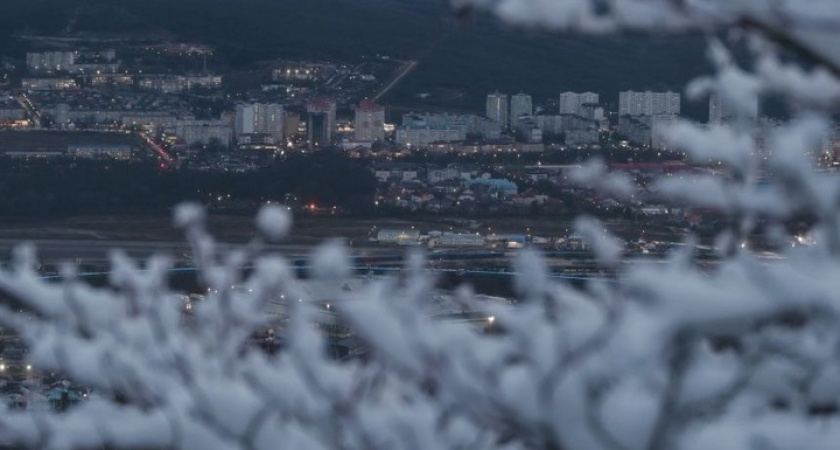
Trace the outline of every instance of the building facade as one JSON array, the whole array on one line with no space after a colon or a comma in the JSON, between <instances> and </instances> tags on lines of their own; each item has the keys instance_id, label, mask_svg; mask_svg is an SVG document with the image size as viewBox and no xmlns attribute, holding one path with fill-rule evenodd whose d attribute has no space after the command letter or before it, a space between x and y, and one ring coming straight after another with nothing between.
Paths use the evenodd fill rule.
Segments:
<instances>
[{"instance_id":1,"label":"building facade","mask_svg":"<svg viewBox=\"0 0 840 450\"><path fill-rule=\"evenodd\" d=\"M176 121L175 131L177 136L189 145L199 144L206 145L214 140L218 140L219 144L226 147L231 145L233 132L233 128L230 122L225 120L205 120L186 119Z\"/></svg>"},{"instance_id":2,"label":"building facade","mask_svg":"<svg viewBox=\"0 0 840 450\"><path fill-rule=\"evenodd\" d=\"M677 115L657 115L652 118L651 125L651 147L655 149L667 149L668 147L667 142L665 138L665 134L668 129L676 123L677 119Z\"/></svg>"},{"instance_id":3,"label":"building facade","mask_svg":"<svg viewBox=\"0 0 840 450\"><path fill-rule=\"evenodd\" d=\"M501 124L506 128L509 124L509 104L508 95L496 92L488 95L486 102L486 117Z\"/></svg>"},{"instance_id":4,"label":"building facade","mask_svg":"<svg viewBox=\"0 0 840 450\"><path fill-rule=\"evenodd\" d=\"M533 105L531 95L520 93L515 95L511 96L510 107L510 127L514 128L520 117L533 115Z\"/></svg>"},{"instance_id":5,"label":"building facade","mask_svg":"<svg viewBox=\"0 0 840 450\"><path fill-rule=\"evenodd\" d=\"M105 159L128 160L132 158L132 146L125 144L75 144L68 147L68 155L72 157L84 159Z\"/></svg>"},{"instance_id":6,"label":"building facade","mask_svg":"<svg viewBox=\"0 0 840 450\"><path fill-rule=\"evenodd\" d=\"M234 129L237 135L267 134L271 136L276 140L282 140L284 136L284 113L283 106L278 104L267 104L255 103L253 104L241 104L236 106L236 113Z\"/></svg>"},{"instance_id":7,"label":"building facade","mask_svg":"<svg viewBox=\"0 0 840 450\"><path fill-rule=\"evenodd\" d=\"M415 244L419 241L420 235L420 231L416 229L380 229L377 234L377 241L380 243L385 243L403 245L410 245Z\"/></svg>"},{"instance_id":8,"label":"building facade","mask_svg":"<svg viewBox=\"0 0 840 450\"><path fill-rule=\"evenodd\" d=\"M483 247L486 243L485 237L479 234L473 233L458 233L444 232L437 240L437 245L448 247Z\"/></svg>"},{"instance_id":9,"label":"building facade","mask_svg":"<svg viewBox=\"0 0 840 450\"><path fill-rule=\"evenodd\" d=\"M464 129L437 125L429 125L412 124L402 126L397 129L396 139L397 143L411 147L422 148L436 142L443 142L462 141L466 139L467 134Z\"/></svg>"},{"instance_id":10,"label":"building facade","mask_svg":"<svg viewBox=\"0 0 840 450\"><path fill-rule=\"evenodd\" d=\"M717 93L712 93L709 99L709 124L714 125L720 125L731 121L737 114L737 109L730 103L723 100ZM744 106L742 113L748 117L754 119L758 117L759 113L759 104L757 98L756 101L748 106Z\"/></svg>"},{"instance_id":11,"label":"building facade","mask_svg":"<svg viewBox=\"0 0 840 450\"><path fill-rule=\"evenodd\" d=\"M73 78L25 78L21 80L21 85L24 90L38 91L39 90L69 90L78 89L79 86Z\"/></svg>"},{"instance_id":12,"label":"building facade","mask_svg":"<svg viewBox=\"0 0 840 450\"><path fill-rule=\"evenodd\" d=\"M368 142L384 140L385 134L384 121L385 123L385 108L376 104L372 101L365 99L360 102L355 111L355 123L354 140L359 141Z\"/></svg>"},{"instance_id":13,"label":"building facade","mask_svg":"<svg viewBox=\"0 0 840 450\"><path fill-rule=\"evenodd\" d=\"M571 92L564 92L560 94L559 101L559 111L561 115L566 114L579 115L583 116L584 105L595 105L599 104L599 94L588 92L581 93Z\"/></svg>"},{"instance_id":14,"label":"building facade","mask_svg":"<svg viewBox=\"0 0 840 450\"><path fill-rule=\"evenodd\" d=\"M112 49L97 51L59 51L27 52L26 61L27 70L31 73L61 73L90 74L117 73L120 68L120 62L116 60L116 51Z\"/></svg>"},{"instance_id":15,"label":"building facade","mask_svg":"<svg viewBox=\"0 0 840 450\"><path fill-rule=\"evenodd\" d=\"M307 133L308 145L310 149L322 148L326 146L330 145L333 132L336 126L336 104L334 100L327 98L315 98L307 104Z\"/></svg>"},{"instance_id":16,"label":"building facade","mask_svg":"<svg viewBox=\"0 0 840 450\"><path fill-rule=\"evenodd\" d=\"M647 91L643 92L631 91L624 91L619 93L619 115L640 116L673 115L679 115L681 108L681 94L669 91L663 92L657 92Z\"/></svg>"},{"instance_id":17,"label":"building facade","mask_svg":"<svg viewBox=\"0 0 840 450\"><path fill-rule=\"evenodd\" d=\"M486 139L497 139L501 132L501 124L492 119L472 115L424 114L408 113L403 116L403 125L397 128L396 139L398 143L415 147L426 147L430 144L437 142L449 142L465 140L469 134L479 135Z\"/></svg>"},{"instance_id":18,"label":"building facade","mask_svg":"<svg viewBox=\"0 0 840 450\"><path fill-rule=\"evenodd\" d=\"M70 71L76 60L78 53L71 51L48 51L44 52L28 52L26 58L27 69L31 72L55 72Z\"/></svg>"},{"instance_id":19,"label":"building facade","mask_svg":"<svg viewBox=\"0 0 840 450\"><path fill-rule=\"evenodd\" d=\"M173 94L192 90L197 88L210 89L216 89L221 88L223 80L222 76L216 75L192 75L188 76L176 75L147 75L137 79L137 87L141 89L168 94Z\"/></svg>"}]
</instances>

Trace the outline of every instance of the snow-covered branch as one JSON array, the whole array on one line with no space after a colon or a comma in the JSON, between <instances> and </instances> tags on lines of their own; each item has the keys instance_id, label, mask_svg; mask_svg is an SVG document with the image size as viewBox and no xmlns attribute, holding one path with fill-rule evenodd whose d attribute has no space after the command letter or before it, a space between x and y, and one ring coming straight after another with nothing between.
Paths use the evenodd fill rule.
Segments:
<instances>
[{"instance_id":1,"label":"snow-covered branch","mask_svg":"<svg viewBox=\"0 0 840 450\"><path fill-rule=\"evenodd\" d=\"M59 414L35 408L0 413L0 444L42 449L142 448L209 449L335 449L526 448L643 450L729 448L833 448L840 437L840 288L840 178L815 171L809 153L829 125L825 113L840 98L840 85L830 72L839 58L823 39L832 39L840 10L833 1L675 0L457 0L456 6L485 8L517 24L587 32L708 30L751 24L777 43L776 31L822 57L824 65L807 71L777 57L775 44L760 37L753 47L753 69L738 67L722 44L709 40L715 73L689 85L689 95L719 94L735 111L734 123L708 128L681 121L665 135L667 142L713 173L656 182L652 195L689 207L713 210L732 219L733 226L718 238L730 243L712 267L700 267L693 258L694 239L657 264L623 264L622 245L595 220L582 218L575 226L593 243L598 263L616 273L615 279L590 281L580 288L551 278L539 253L525 251L514 257L516 300L509 302L489 300L462 288L453 297L458 320L443 320L423 255L412 253L401 276L376 278L354 289L344 289L354 278L349 249L342 241L328 241L310 254L311 280L300 279L288 258L265 251L265 242L283 240L293 225L286 209L268 206L256 215L257 238L240 248L225 253L206 230L204 212L199 205L180 205L173 219L190 244L207 298L186 308L182 296L172 291L166 279L173 260L162 254L140 262L114 250L108 287L94 287L79 279L73 266L63 267L60 282L44 281L34 269L37 258L31 246L19 246L9 267L0 270L0 323L20 334L30 347L29 360L39 371L57 373L87 388L83 402ZM803 214L814 217L813 246L780 246L772 259L736 244L762 224L784 243L786 222ZM782 96L795 106L797 118L769 135L763 148L756 145L757 122L749 105L765 92ZM578 181L619 197L633 194L630 180L591 163L579 175ZM368 353L358 358L336 358L326 350L337 336L358 340ZM269 327L282 342L277 352L262 352L252 338Z\"/></svg>"}]
</instances>

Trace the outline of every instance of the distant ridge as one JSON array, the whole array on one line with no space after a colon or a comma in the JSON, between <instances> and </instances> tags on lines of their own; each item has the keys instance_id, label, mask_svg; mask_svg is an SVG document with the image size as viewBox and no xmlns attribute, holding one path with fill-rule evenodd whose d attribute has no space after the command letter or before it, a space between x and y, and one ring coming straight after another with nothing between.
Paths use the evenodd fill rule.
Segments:
<instances>
[{"instance_id":1,"label":"distant ridge","mask_svg":"<svg viewBox=\"0 0 840 450\"><path fill-rule=\"evenodd\" d=\"M75 13L74 32L169 33L182 40L208 43L217 47L234 66L245 66L260 60L279 58L354 61L363 55L386 54L398 59L419 59L419 66L382 100L409 108L453 107L480 111L485 93L497 89L510 92L524 90L544 99L565 90L598 90L607 101L617 101L617 91L629 89L681 89L691 75L704 72L703 40L695 37L620 38L564 37L510 30L485 16L462 23L457 21L443 0L143 0L4 0L0 30L62 33ZM435 94L422 101L416 95L422 92ZM0 45L9 43L8 36L0 36Z\"/></svg>"}]
</instances>

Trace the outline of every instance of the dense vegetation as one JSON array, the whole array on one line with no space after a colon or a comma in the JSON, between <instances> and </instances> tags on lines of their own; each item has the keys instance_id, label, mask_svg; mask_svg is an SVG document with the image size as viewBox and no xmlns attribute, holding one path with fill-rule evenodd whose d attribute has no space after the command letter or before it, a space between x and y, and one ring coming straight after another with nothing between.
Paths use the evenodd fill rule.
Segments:
<instances>
[{"instance_id":1,"label":"dense vegetation","mask_svg":"<svg viewBox=\"0 0 840 450\"><path fill-rule=\"evenodd\" d=\"M95 213L148 213L167 212L171 206L185 200L199 201L226 212L252 214L259 204L269 201L283 201L286 194L292 194L302 201L337 206L346 211L361 213L370 206L376 183L370 171L344 158L326 155L292 157L255 172L243 173L216 173L192 171L162 171L152 164L82 161L30 161L0 160L0 215L7 218L20 217L37 217ZM224 197L221 202L215 200L220 196Z\"/></svg>"}]
</instances>

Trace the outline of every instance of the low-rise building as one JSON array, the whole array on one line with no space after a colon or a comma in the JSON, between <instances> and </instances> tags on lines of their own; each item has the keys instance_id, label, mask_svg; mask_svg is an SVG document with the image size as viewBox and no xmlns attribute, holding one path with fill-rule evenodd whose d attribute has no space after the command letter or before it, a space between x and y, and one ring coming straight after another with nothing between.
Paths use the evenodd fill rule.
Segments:
<instances>
[{"instance_id":1,"label":"low-rise building","mask_svg":"<svg viewBox=\"0 0 840 450\"><path fill-rule=\"evenodd\" d=\"M208 145L212 140L218 140L219 144L226 147L230 146L232 140L233 130L232 124L228 121L224 120L207 120L185 119L176 121L175 134L189 145L198 144Z\"/></svg>"},{"instance_id":2,"label":"low-rise building","mask_svg":"<svg viewBox=\"0 0 840 450\"><path fill-rule=\"evenodd\" d=\"M123 115L121 120L124 126L131 127L139 127L145 130L149 131L157 129L174 130L178 119L176 115L167 113L151 112L146 113L138 112L131 112L133 113Z\"/></svg>"},{"instance_id":3,"label":"low-rise building","mask_svg":"<svg viewBox=\"0 0 840 450\"><path fill-rule=\"evenodd\" d=\"M66 151L43 149L45 150L26 150L18 151L12 150L3 152L3 156L19 159L41 159L61 157L66 156Z\"/></svg>"},{"instance_id":4,"label":"low-rise building","mask_svg":"<svg viewBox=\"0 0 840 450\"><path fill-rule=\"evenodd\" d=\"M471 134L481 136L487 139L497 139L501 134L502 124L489 118L472 115L428 114L407 113L403 117L403 125L397 128L396 139L399 144L425 148L436 142L446 142L463 141Z\"/></svg>"},{"instance_id":5,"label":"low-rise building","mask_svg":"<svg viewBox=\"0 0 840 450\"><path fill-rule=\"evenodd\" d=\"M26 113L24 109L14 97L0 95L0 122L12 122L24 119L26 118Z\"/></svg>"},{"instance_id":6,"label":"low-rise building","mask_svg":"<svg viewBox=\"0 0 840 450\"><path fill-rule=\"evenodd\" d=\"M213 89L221 88L223 80L222 76L216 75L146 75L138 79L137 84L138 88L148 90L164 93L177 93L191 90L196 88Z\"/></svg>"},{"instance_id":7,"label":"low-rise building","mask_svg":"<svg viewBox=\"0 0 840 450\"><path fill-rule=\"evenodd\" d=\"M99 73L85 77L86 83L92 86L98 87L111 86L133 86L135 82L134 76L128 74L110 73Z\"/></svg>"},{"instance_id":8,"label":"low-rise building","mask_svg":"<svg viewBox=\"0 0 840 450\"><path fill-rule=\"evenodd\" d=\"M415 244L419 241L420 235L420 231L416 229L380 229L377 234L377 241L380 243L389 243L401 245L410 245Z\"/></svg>"},{"instance_id":9,"label":"low-rise building","mask_svg":"<svg viewBox=\"0 0 840 450\"><path fill-rule=\"evenodd\" d=\"M435 240L437 245L447 247L483 247L486 243L485 237L477 233L461 233L445 232Z\"/></svg>"},{"instance_id":10,"label":"low-rise building","mask_svg":"<svg viewBox=\"0 0 840 450\"><path fill-rule=\"evenodd\" d=\"M125 144L73 144L68 147L67 155L73 157L87 159L106 159L127 160L132 158L132 146Z\"/></svg>"},{"instance_id":11,"label":"low-rise building","mask_svg":"<svg viewBox=\"0 0 840 450\"><path fill-rule=\"evenodd\" d=\"M71 78L24 78L21 83L22 89L35 91L40 90L61 90L78 89L79 87L75 79Z\"/></svg>"},{"instance_id":12,"label":"low-rise building","mask_svg":"<svg viewBox=\"0 0 840 450\"><path fill-rule=\"evenodd\" d=\"M514 182L505 179L483 178L478 178L471 182L471 186L485 186L489 191L504 195L516 195L518 192L518 186Z\"/></svg>"},{"instance_id":13,"label":"low-rise building","mask_svg":"<svg viewBox=\"0 0 840 450\"><path fill-rule=\"evenodd\" d=\"M396 134L396 142L402 145L406 145L410 147L423 148L435 142L445 142L458 141L466 139L467 133L461 129L442 126L437 126L412 124L399 127Z\"/></svg>"},{"instance_id":14,"label":"low-rise building","mask_svg":"<svg viewBox=\"0 0 840 450\"><path fill-rule=\"evenodd\" d=\"M565 143L570 146L592 145L600 143L600 134L598 130L594 129L590 129L588 130L571 130L566 132L566 136Z\"/></svg>"},{"instance_id":15,"label":"low-rise building","mask_svg":"<svg viewBox=\"0 0 840 450\"><path fill-rule=\"evenodd\" d=\"M440 184L441 182L458 179L460 177L460 173L457 169L449 167L445 168L428 170L427 175L427 180L429 184L433 185Z\"/></svg>"}]
</instances>

